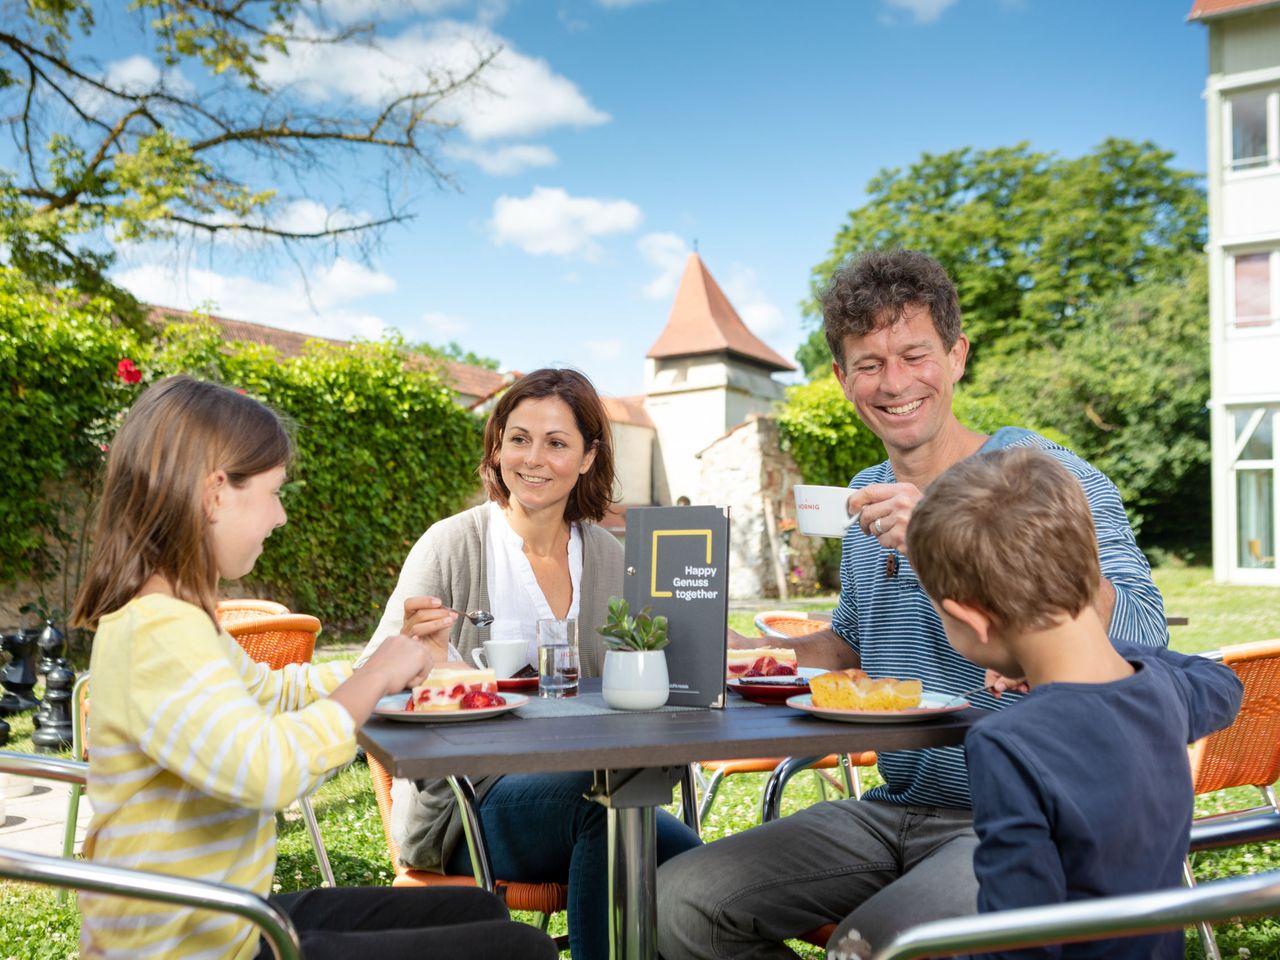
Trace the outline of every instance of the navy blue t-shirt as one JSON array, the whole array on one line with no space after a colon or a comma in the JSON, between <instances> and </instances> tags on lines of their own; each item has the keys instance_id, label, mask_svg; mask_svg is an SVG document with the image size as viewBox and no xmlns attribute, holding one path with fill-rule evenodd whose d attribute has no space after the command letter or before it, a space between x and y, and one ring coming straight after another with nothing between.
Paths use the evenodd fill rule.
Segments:
<instances>
[{"instance_id":1,"label":"navy blue t-shirt","mask_svg":"<svg viewBox=\"0 0 1280 960\"><path fill-rule=\"evenodd\" d=\"M980 885L979 913L1179 887L1194 806L1186 744L1230 724L1239 707L1243 686L1227 666L1199 657L1119 643L1115 646L1136 669L1131 677L1103 684L1052 683L1039 686L1012 708L986 716L966 735L965 748L978 844L974 870ZM1178 932L982 955L991 958L1095 958L1143 960L1184 957L1183 933Z\"/></svg>"}]
</instances>

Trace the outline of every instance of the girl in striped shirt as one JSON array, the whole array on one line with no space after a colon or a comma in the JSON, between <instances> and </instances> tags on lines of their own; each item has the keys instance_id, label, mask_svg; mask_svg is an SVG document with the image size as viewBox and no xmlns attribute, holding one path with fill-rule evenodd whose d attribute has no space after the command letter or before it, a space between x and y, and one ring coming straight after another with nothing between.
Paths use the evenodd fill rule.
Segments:
<instances>
[{"instance_id":1,"label":"girl in striped shirt","mask_svg":"<svg viewBox=\"0 0 1280 960\"><path fill-rule=\"evenodd\" d=\"M91 657L92 693L88 791L94 810L84 852L96 862L224 883L268 895L275 871L275 812L316 788L329 773L354 759L356 732L380 697L416 683L432 666L426 642L403 636L389 637L358 672L345 664L293 665L276 672L250 659L215 619L217 581L249 574L268 535L287 520L279 498L293 450L289 436L272 410L234 390L186 377L170 377L144 391L118 431L110 451L91 560L76 602L73 624L96 630ZM535 928L511 922L499 900L475 888L439 889L340 888L298 892L272 898L299 928L306 960L557 957L553 943ZM95 894L81 894L81 955L86 958L195 958L247 960L272 956L250 923L238 917ZM440 610L437 632L446 633L455 615Z\"/></svg>"}]
</instances>

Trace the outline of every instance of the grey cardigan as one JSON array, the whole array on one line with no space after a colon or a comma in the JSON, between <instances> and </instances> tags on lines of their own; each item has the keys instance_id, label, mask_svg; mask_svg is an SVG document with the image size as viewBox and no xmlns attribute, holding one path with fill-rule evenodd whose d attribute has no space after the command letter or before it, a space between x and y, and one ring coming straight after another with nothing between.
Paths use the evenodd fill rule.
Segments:
<instances>
[{"instance_id":1,"label":"grey cardigan","mask_svg":"<svg viewBox=\"0 0 1280 960\"><path fill-rule=\"evenodd\" d=\"M487 522L490 506L486 503L437 522L412 546L377 629L356 663L362 663L388 635L398 634L402 626L404 601L411 596L434 595L447 605L462 610L489 609L485 552ZM414 868L441 872L462 837L462 820L449 786L442 780L428 783L421 792L403 780L393 784L392 835L399 847L401 861ZM583 565L579 591L580 668L584 676L598 676L602 670L604 647L597 628L604 623L609 597L622 594L624 560L622 547L613 536L591 522L578 523L583 545ZM478 628L460 616L449 637L469 664L471 652L488 639L488 628ZM477 796L482 797L497 777L474 780Z\"/></svg>"}]
</instances>

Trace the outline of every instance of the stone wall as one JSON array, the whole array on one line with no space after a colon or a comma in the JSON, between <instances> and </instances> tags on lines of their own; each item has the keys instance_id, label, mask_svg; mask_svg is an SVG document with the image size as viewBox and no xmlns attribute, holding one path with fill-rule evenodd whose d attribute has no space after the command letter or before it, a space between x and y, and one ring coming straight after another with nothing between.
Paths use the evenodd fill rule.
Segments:
<instances>
[{"instance_id":1,"label":"stone wall","mask_svg":"<svg viewBox=\"0 0 1280 960\"><path fill-rule=\"evenodd\" d=\"M782 599L812 591L817 542L796 532L793 485L802 481L793 459L780 448L778 427L774 418L755 415L716 440L699 453L699 497L693 502L730 506L731 524L729 593L732 599L764 597Z\"/></svg>"}]
</instances>

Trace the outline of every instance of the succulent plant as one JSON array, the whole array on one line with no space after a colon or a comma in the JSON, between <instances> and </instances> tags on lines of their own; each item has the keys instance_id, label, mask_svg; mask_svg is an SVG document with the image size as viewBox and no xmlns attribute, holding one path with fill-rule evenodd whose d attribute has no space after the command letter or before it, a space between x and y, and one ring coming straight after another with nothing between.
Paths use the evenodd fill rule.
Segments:
<instances>
[{"instance_id":1,"label":"succulent plant","mask_svg":"<svg viewBox=\"0 0 1280 960\"><path fill-rule=\"evenodd\" d=\"M619 597L610 597L606 622L599 630L609 650L622 651L658 651L666 647L669 642L667 617L661 615L653 616L651 606L645 606L636 616L630 616L628 601Z\"/></svg>"}]
</instances>

